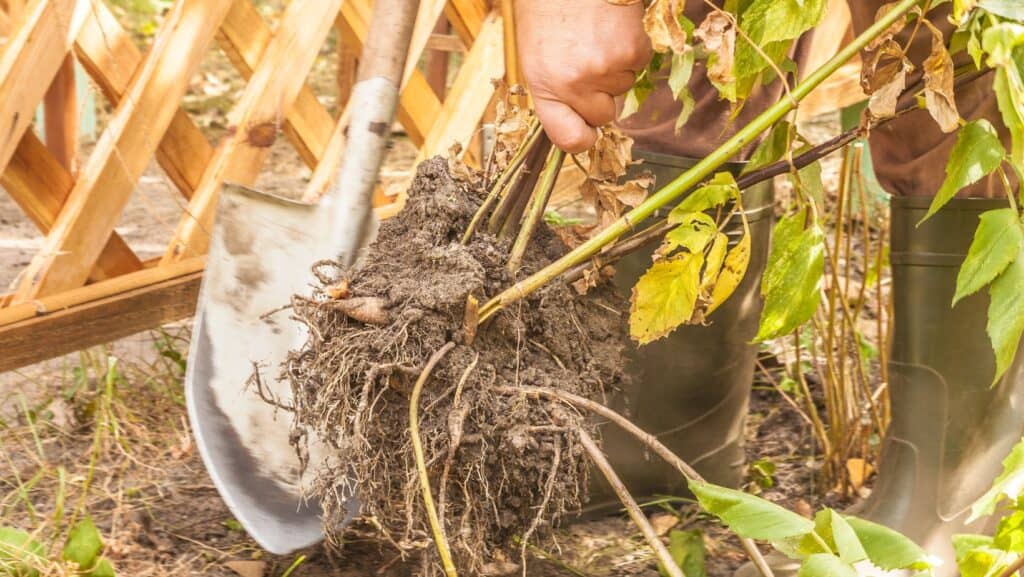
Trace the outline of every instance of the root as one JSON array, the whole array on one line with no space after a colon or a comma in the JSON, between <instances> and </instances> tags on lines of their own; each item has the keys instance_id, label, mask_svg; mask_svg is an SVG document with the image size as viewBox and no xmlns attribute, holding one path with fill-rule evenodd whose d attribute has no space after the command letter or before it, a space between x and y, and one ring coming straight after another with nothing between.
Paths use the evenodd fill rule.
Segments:
<instances>
[{"instance_id":1,"label":"root","mask_svg":"<svg viewBox=\"0 0 1024 577\"><path fill-rule=\"evenodd\" d=\"M451 554L448 542L443 532L432 497L419 428L418 408L419 400L423 387L434 368L453 347L455 343L449 342L432 355L414 386L410 400L409 427L424 504L429 520L432 532L445 573L449 577L457 577L457 573Z\"/></svg>"},{"instance_id":2,"label":"root","mask_svg":"<svg viewBox=\"0 0 1024 577\"><path fill-rule=\"evenodd\" d=\"M577 433L584 448L595 465L605 477L616 494L625 507L632 521L640 530L665 572L671 577L685 577L681 569L675 562L640 508L618 476L597 444L586 431L579 429Z\"/></svg>"},{"instance_id":3,"label":"root","mask_svg":"<svg viewBox=\"0 0 1024 577\"><path fill-rule=\"evenodd\" d=\"M522 573L523 577L527 577L526 555L530 539L539 526L543 519L544 512L549 504L561 462L561 437L555 437L554 455L552 461L550 472L546 483L544 497L538 509L538 513L531 522L530 527L523 533L520 555Z\"/></svg>"},{"instance_id":4,"label":"root","mask_svg":"<svg viewBox=\"0 0 1024 577\"><path fill-rule=\"evenodd\" d=\"M700 482L706 482L698 472L669 449L653 435L646 432L615 411L599 403L569 392L541 387L499 387L496 392L507 394L523 394L541 396L556 399L579 408L588 410L599 416L603 417L620 427L676 469L686 478ZM754 565L764 577L774 577L772 570L754 542L750 539L740 538L741 545Z\"/></svg>"}]
</instances>

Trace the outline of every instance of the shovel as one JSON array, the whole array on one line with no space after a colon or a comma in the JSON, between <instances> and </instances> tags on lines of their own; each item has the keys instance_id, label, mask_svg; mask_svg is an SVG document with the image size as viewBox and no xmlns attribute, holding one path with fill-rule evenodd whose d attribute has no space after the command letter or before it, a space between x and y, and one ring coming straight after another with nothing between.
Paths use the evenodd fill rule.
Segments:
<instances>
[{"instance_id":1,"label":"shovel","mask_svg":"<svg viewBox=\"0 0 1024 577\"><path fill-rule=\"evenodd\" d=\"M371 200L399 96L399 88L419 1L415 0L376 0L351 102L351 114L346 151L333 186L317 205L305 204L235 185L225 185L220 197L195 321L185 385L188 415L202 459L218 491L237 520L265 550L282 555L315 543L323 539L320 504L303 493L316 467L324 462L318 439L308 439L310 469L304 473L290 439L291 425L289 385L277 379L287 352L303 342L302 329L283 312L271 313L289 303L292 295L309 291L312 264L323 259L335 259L350 266L376 229ZM357 512L358 504L350 495L349 518ZM254 374L259 376L261 387L250 386Z\"/></svg>"}]
</instances>

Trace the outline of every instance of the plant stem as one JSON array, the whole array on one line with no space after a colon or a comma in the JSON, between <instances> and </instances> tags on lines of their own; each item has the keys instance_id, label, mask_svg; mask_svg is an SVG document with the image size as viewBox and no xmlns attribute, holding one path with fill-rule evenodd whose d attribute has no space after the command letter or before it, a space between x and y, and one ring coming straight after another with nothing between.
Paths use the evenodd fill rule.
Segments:
<instances>
[{"instance_id":1,"label":"plant stem","mask_svg":"<svg viewBox=\"0 0 1024 577\"><path fill-rule=\"evenodd\" d=\"M1012 577L1024 568L1024 556L1022 556L1001 573L999 577Z\"/></svg>"},{"instance_id":2,"label":"plant stem","mask_svg":"<svg viewBox=\"0 0 1024 577\"><path fill-rule=\"evenodd\" d=\"M531 123L527 138L511 160L509 164L492 186L488 195L475 214L461 239L461 244L467 243L483 218L491 209L508 183L513 177L521 166L526 156L527 151L535 144L541 133L538 122L535 120Z\"/></svg>"},{"instance_id":3,"label":"plant stem","mask_svg":"<svg viewBox=\"0 0 1024 577\"><path fill-rule=\"evenodd\" d=\"M540 176L540 182L533 196L533 203L524 221L521 229L511 250L508 262L508 269L514 274L519 270L523 257L536 228L542 219L565 158L565 153L560 149L553 147L549 155L543 171Z\"/></svg>"},{"instance_id":4,"label":"plant stem","mask_svg":"<svg viewBox=\"0 0 1024 577\"><path fill-rule=\"evenodd\" d=\"M627 432L673 467L686 479L701 482L707 481L693 468L669 449L654 436L640 428L631 421L613 410L597 402L569 392L541 387L522 386L520 387L499 387L494 390L498 393L541 396L555 399L586 410L607 419ZM751 561L763 577L774 577L772 570L754 542L749 539L741 538L740 542Z\"/></svg>"},{"instance_id":5,"label":"plant stem","mask_svg":"<svg viewBox=\"0 0 1024 577\"><path fill-rule=\"evenodd\" d=\"M897 5L826 63L793 88L790 98L780 99L708 156L594 237L543 269L507 289L486 304L481 310L481 323L502 308L526 296L569 269L596 254L605 246L614 241L659 209L674 200L709 176L718 168L795 108L800 101L844 64L851 59L892 24L917 5L917 0L901 0Z\"/></svg>"},{"instance_id":6,"label":"plant stem","mask_svg":"<svg viewBox=\"0 0 1024 577\"><path fill-rule=\"evenodd\" d=\"M528 189L527 184L531 173L535 173L540 166L540 163L547 154L547 149L540 155L537 151L545 145L550 146L550 142L545 133L541 129L538 133L538 139L529 142L524 154L523 161L517 171L511 175L505 184L505 191L501 197L500 201L488 221L488 231L495 235L502 229L525 189L527 196L532 190L532 183Z\"/></svg>"},{"instance_id":7,"label":"plant stem","mask_svg":"<svg viewBox=\"0 0 1024 577\"><path fill-rule=\"evenodd\" d=\"M582 445L597 468L605 477L609 484L625 507L632 521L639 529L658 560L664 571L671 577L685 577L681 568L677 565L640 508L614 470L601 450L587 432L581 428L577 430Z\"/></svg>"},{"instance_id":8,"label":"plant stem","mask_svg":"<svg viewBox=\"0 0 1024 577\"><path fill-rule=\"evenodd\" d=\"M449 342L431 356L416 382L410 398L409 419L409 427L422 496L433 536L445 573L447 577L457 577L457 572L451 555L450 548L441 527L438 514L433 501L423 448L420 436L418 413L418 406L423 387L434 368L453 347L455 343Z\"/></svg>"},{"instance_id":9,"label":"plant stem","mask_svg":"<svg viewBox=\"0 0 1024 577\"><path fill-rule=\"evenodd\" d=\"M545 136L538 144L531 157L526 160L523 177L517 183L516 200L500 228L499 238L510 238L517 235L523 215L537 186L552 147L550 140Z\"/></svg>"}]
</instances>

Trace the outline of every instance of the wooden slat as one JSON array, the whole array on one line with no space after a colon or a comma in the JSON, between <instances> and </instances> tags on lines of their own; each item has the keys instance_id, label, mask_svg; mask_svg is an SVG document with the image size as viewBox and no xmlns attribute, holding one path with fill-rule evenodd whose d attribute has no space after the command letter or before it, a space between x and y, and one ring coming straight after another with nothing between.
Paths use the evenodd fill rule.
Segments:
<instances>
[{"instance_id":1,"label":"wooden slat","mask_svg":"<svg viewBox=\"0 0 1024 577\"><path fill-rule=\"evenodd\" d=\"M53 79L64 62L65 56L70 50L88 7L88 2L71 0L35 0L26 8L22 22L0 56L0 146L0 172L4 169L12 157L21 137L32 122L36 108L43 99Z\"/></svg>"},{"instance_id":2,"label":"wooden slat","mask_svg":"<svg viewBox=\"0 0 1024 577\"><path fill-rule=\"evenodd\" d=\"M484 0L448 0L444 12L456 32L467 46L471 46L479 34L489 10L487 4Z\"/></svg>"},{"instance_id":3,"label":"wooden slat","mask_svg":"<svg viewBox=\"0 0 1024 577\"><path fill-rule=\"evenodd\" d=\"M54 157L32 131L26 131L6 170L0 176L0 184L40 230L45 233L51 229L61 208L74 185L73 177ZM115 231L110 236L89 276L89 280L96 281L135 271L142 267L138 257Z\"/></svg>"},{"instance_id":4,"label":"wooden slat","mask_svg":"<svg viewBox=\"0 0 1024 577\"><path fill-rule=\"evenodd\" d=\"M191 201L164 258L164 263L206 253L219 191L224 180L249 186L254 183L276 137L279 121L294 104L343 0L292 0L285 12L281 22L243 94L230 116L236 121L232 134L218 148L197 192Z\"/></svg>"},{"instance_id":5,"label":"wooden slat","mask_svg":"<svg viewBox=\"0 0 1024 577\"><path fill-rule=\"evenodd\" d=\"M167 15L144 64L133 80L122 103L114 113L47 238L42 251L33 259L21 280L15 301L20 302L82 286L97 259L140 176L155 152L176 111L190 80L230 5L229 0L179 0Z\"/></svg>"},{"instance_id":6,"label":"wooden slat","mask_svg":"<svg viewBox=\"0 0 1024 577\"><path fill-rule=\"evenodd\" d=\"M466 47L458 36L449 34L439 33L432 34L427 43L426 49L429 51L436 51L449 53L452 52L457 52L461 53L466 51ZM428 79L433 87L433 79L429 78L429 71L428 73Z\"/></svg>"},{"instance_id":7,"label":"wooden slat","mask_svg":"<svg viewBox=\"0 0 1024 577\"><path fill-rule=\"evenodd\" d=\"M107 99L115 106L119 104L143 60L142 56L130 36L103 2L96 2L90 11L75 42L76 52L83 66L91 76ZM170 124L160 143L156 156L158 162L170 179L186 198L191 198L213 153L212 146L184 109L179 108L175 112Z\"/></svg>"},{"instance_id":8,"label":"wooden slat","mask_svg":"<svg viewBox=\"0 0 1024 577\"><path fill-rule=\"evenodd\" d=\"M235 0L225 20L217 37L221 47L245 79L251 79L265 52L274 34L249 0ZM312 169L324 158L324 152L334 124L334 120L309 87L303 84L293 106L287 110L284 132L295 147L303 161ZM333 13L327 21L335 19Z\"/></svg>"},{"instance_id":9,"label":"wooden slat","mask_svg":"<svg viewBox=\"0 0 1024 577\"><path fill-rule=\"evenodd\" d=\"M441 104L420 70L407 68L408 76L401 94L397 114L399 122L405 127L408 137L417 146L421 146L440 112ZM361 50L366 37L370 14L370 6L368 0L348 0L343 3L338 23L342 33L342 40ZM418 17L417 28L420 21Z\"/></svg>"},{"instance_id":10,"label":"wooden slat","mask_svg":"<svg viewBox=\"0 0 1024 577\"><path fill-rule=\"evenodd\" d=\"M338 94L336 104L338 111L344 110L349 101L356 79L360 52L342 40L342 33L338 25L337 57L338 61L336 72L337 90Z\"/></svg>"},{"instance_id":11,"label":"wooden slat","mask_svg":"<svg viewBox=\"0 0 1024 577\"><path fill-rule=\"evenodd\" d=\"M420 151L418 161L447 151L451 145L457 142L467 147L494 93L492 79L501 78L505 75L503 29L503 19L496 12L489 15L484 22L479 35L466 57L454 81L434 127Z\"/></svg>"},{"instance_id":12,"label":"wooden slat","mask_svg":"<svg viewBox=\"0 0 1024 577\"><path fill-rule=\"evenodd\" d=\"M202 258L173 270L149 269L65 293L58 299L53 298L0 310L0 356L0 373L120 338L194 315L201 281Z\"/></svg>"},{"instance_id":13,"label":"wooden slat","mask_svg":"<svg viewBox=\"0 0 1024 577\"><path fill-rule=\"evenodd\" d=\"M419 6L403 74L403 87L407 85L410 77L416 71L430 38L435 31L443 13L447 0L421 0Z\"/></svg>"},{"instance_id":14,"label":"wooden slat","mask_svg":"<svg viewBox=\"0 0 1024 577\"><path fill-rule=\"evenodd\" d=\"M510 86L520 84L521 75L519 68L517 44L513 4L513 0L498 0L501 14L504 24L504 47L505 65L506 69L505 78L506 83Z\"/></svg>"},{"instance_id":15,"label":"wooden slat","mask_svg":"<svg viewBox=\"0 0 1024 577\"><path fill-rule=\"evenodd\" d=\"M68 54L61 65L44 98L44 120L46 145L59 164L69 172L73 174L76 170L79 116L77 101L75 73L75 59L73 54Z\"/></svg>"}]
</instances>

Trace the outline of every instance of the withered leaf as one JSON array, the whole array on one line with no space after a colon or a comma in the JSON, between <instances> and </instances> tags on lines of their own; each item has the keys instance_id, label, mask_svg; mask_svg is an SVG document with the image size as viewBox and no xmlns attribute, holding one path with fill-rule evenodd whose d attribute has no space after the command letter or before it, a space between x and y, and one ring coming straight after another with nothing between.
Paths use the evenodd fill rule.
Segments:
<instances>
[{"instance_id":1,"label":"withered leaf","mask_svg":"<svg viewBox=\"0 0 1024 577\"><path fill-rule=\"evenodd\" d=\"M958 130L960 117L956 106L954 90L954 64L951 56L945 45L943 34L925 18L921 21L928 27L932 34L931 53L924 62L923 68L925 87L925 100L927 109L944 133L950 133Z\"/></svg>"},{"instance_id":2,"label":"withered leaf","mask_svg":"<svg viewBox=\"0 0 1024 577\"><path fill-rule=\"evenodd\" d=\"M679 16L685 6L683 0L654 0L646 10L643 19L643 25L652 43L653 51L661 53L670 52L681 53L688 49L687 42L687 34L680 23Z\"/></svg>"},{"instance_id":3,"label":"withered leaf","mask_svg":"<svg viewBox=\"0 0 1024 577\"><path fill-rule=\"evenodd\" d=\"M871 41L866 47L866 51L874 51L891 40L907 26L907 16L903 15L878 36ZM881 6L876 12L875 17L875 22L882 18L896 6L898 2L891 2Z\"/></svg>"},{"instance_id":4,"label":"withered leaf","mask_svg":"<svg viewBox=\"0 0 1024 577\"><path fill-rule=\"evenodd\" d=\"M735 80L733 72L736 31L734 22L726 13L714 9L694 32L694 37L702 43L709 55L708 79L718 85L729 84Z\"/></svg>"},{"instance_id":5,"label":"withered leaf","mask_svg":"<svg viewBox=\"0 0 1024 577\"><path fill-rule=\"evenodd\" d=\"M913 64L907 59L898 43L890 40L869 56L868 60L863 64L861 84L866 94L870 95L869 109L874 118L886 118L894 115L899 97L906 87L907 75L914 70Z\"/></svg>"},{"instance_id":6,"label":"withered leaf","mask_svg":"<svg viewBox=\"0 0 1024 577\"><path fill-rule=\"evenodd\" d=\"M599 135L594 145L589 152L589 168L588 175L591 179L602 180L615 180L625 175L628 167L632 162L632 153L633 139L614 126L605 126L598 130Z\"/></svg>"}]
</instances>

